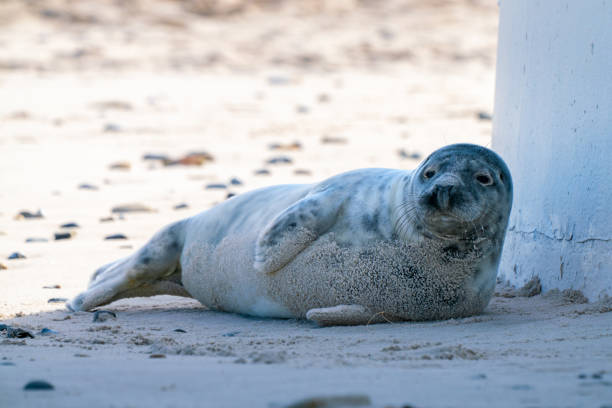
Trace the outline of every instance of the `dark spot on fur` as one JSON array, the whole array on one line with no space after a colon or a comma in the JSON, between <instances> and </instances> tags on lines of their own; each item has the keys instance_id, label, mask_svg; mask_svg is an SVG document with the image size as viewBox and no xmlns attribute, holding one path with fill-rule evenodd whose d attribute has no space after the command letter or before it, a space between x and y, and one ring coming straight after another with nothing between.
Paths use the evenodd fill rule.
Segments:
<instances>
[{"instance_id":1,"label":"dark spot on fur","mask_svg":"<svg viewBox=\"0 0 612 408\"><path fill-rule=\"evenodd\" d=\"M379 215L379 211L376 211L371 217L367 214L363 215L361 222L364 229L371 232L377 231L378 225Z\"/></svg>"},{"instance_id":2,"label":"dark spot on fur","mask_svg":"<svg viewBox=\"0 0 612 408\"><path fill-rule=\"evenodd\" d=\"M288 224L288 227L293 228L294 228L298 225L297 224L296 222L292 222Z\"/></svg>"},{"instance_id":3,"label":"dark spot on fur","mask_svg":"<svg viewBox=\"0 0 612 408\"><path fill-rule=\"evenodd\" d=\"M151 261L151 258L149 256L145 256L141 259L141 263L145 265L149 265Z\"/></svg>"},{"instance_id":4,"label":"dark spot on fur","mask_svg":"<svg viewBox=\"0 0 612 408\"><path fill-rule=\"evenodd\" d=\"M298 218L299 218L300 221L305 221L307 217L303 214L299 214Z\"/></svg>"},{"instance_id":5,"label":"dark spot on fur","mask_svg":"<svg viewBox=\"0 0 612 408\"><path fill-rule=\"evenodd\" d=\"M179 245L177 241L173 241L170 245L170 248L174 250L178 250L179 249Z\"/></svg>"}]
</instances>

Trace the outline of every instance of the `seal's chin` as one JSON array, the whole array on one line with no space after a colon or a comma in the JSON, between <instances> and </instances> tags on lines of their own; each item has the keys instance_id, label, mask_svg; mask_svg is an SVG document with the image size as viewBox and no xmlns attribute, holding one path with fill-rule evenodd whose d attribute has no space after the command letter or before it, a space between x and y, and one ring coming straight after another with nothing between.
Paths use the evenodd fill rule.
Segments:
<instances>
[{"instance_id":1,"label":"seal's chin","mask_svg":"<svg viewBox=\"0 0 612 408\"><path fill-rule=\"evenodd\" d=\"M470 211L435 211L427 210L422 212L421 216L417 217L421 222L423 234L426 236L431 235L439 239L463 241L467 240L471 241L483 238L486 234L485 220L489 218L484 212Z\"/></svg>"}]
</instances>

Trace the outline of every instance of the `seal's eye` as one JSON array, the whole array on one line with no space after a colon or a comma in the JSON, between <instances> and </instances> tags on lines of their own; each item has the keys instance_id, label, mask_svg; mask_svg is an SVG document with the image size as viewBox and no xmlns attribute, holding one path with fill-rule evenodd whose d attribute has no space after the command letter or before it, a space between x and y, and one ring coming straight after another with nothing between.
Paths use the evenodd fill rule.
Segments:
<instances>
[{"instance_id":1,"label":"seal's eye","mask_svg":"<svg viewBox=\"0 0 612 408\"><path fill-rule=\"evenodd\" d=\"M427 169L423 174L424 178L428 179L433 177L436 173L437 172L433 169Z\"/></svg>"},{"instance_id":2,"label":"seal's eye","mask_svg":"<svg viewBox=\"0 0 612 408\"><path fill-rule=\"evenodd\" d=\"M493 180L492 179L489 175L482 173L477 173L475 177L477 181L483 185L488 186L493 184Z\"/></svg>"}]
</instances>

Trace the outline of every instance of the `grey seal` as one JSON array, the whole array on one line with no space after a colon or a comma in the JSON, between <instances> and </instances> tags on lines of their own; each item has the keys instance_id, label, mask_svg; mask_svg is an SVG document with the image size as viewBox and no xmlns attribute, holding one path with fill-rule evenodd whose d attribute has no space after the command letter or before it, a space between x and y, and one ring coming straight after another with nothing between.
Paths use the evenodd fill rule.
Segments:
<instances>
[{"instance_id":1,"label":"grey seal","mask_svg":"<svg viewBox=\"0 0 612 408\"><path fill-rule=\"evenodd\" d=\"M88 289L66 304L70 310L89 310L121 298L165 294L192 297L211 309L264 317L306 318L323 325L357 324L405 320L433 320L463 317L481 313L492 295L512 201L512 179L506 164L496 153L484 147L468 144L454 144L435 151L414 170L380 169L361 169L337 175L317 184L272 186L241 194L197 215L167 226L134 254L101 267L93 274Z\"/></svg>"}]
</instances>

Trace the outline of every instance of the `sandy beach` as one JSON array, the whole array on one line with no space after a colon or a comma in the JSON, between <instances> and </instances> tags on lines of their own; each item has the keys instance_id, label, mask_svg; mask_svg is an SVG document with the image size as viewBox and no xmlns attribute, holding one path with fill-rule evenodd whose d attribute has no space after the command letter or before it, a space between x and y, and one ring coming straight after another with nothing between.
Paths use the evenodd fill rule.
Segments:
<instances>
[{"instance_id":1,"label":"sandy beach","mask_svg":"<svg viewBox=\"0 0 612 408\"><path fill-rule=\"evenodd\" d=\"M134 252L164 225L208 209L231 195L274 184L316 182L343 171L367 167L413 168L436 148L462 141L490 146L494 88L497 21L497 2L481 0L295 1L15 1L0 2L0 204L0 323L28 331L35 338L0 337L0 407L354 407L612 407L612 301L585 303L579 293L529 293L500 285L484 315L451 321L320 328L307 321L252 318L206 310L196 300L166 296L122 300L104 307L117 317L95 323L91 312L68 313L63 303L83 290L95 268ZM25 391L25 384L42 379L55 387L52 391ZM127 204L141 211L117 211ZM9 259L16 252L26 258Z\"/></svg>"}]
</instances>

